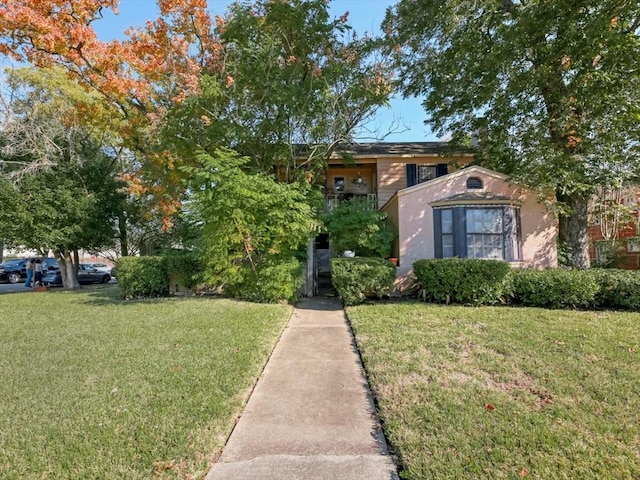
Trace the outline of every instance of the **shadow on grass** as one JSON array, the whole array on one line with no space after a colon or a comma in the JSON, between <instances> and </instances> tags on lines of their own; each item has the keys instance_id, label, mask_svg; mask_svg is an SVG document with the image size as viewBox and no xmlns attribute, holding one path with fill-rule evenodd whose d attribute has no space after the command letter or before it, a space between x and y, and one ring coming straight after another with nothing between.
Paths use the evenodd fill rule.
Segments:
<instances>
[{"instance_id":1,"label":"shadow on grass","mask_svg":"<svg viewBox=\"0 0 640 480\"><path fill-rule=\"evenodd\" d=\"M182 296L173 296L163 297L143 298L127 299L123 298L117 284L112 284L108 285L93 285L88 287L84 287L76 292L84 294L88 297L83 303L95 306L117 305L132 306L142 304L155 304L159 303L198 300L205 298L223 298L216 294L206 295Z\"/></svg>"}]
</instances>

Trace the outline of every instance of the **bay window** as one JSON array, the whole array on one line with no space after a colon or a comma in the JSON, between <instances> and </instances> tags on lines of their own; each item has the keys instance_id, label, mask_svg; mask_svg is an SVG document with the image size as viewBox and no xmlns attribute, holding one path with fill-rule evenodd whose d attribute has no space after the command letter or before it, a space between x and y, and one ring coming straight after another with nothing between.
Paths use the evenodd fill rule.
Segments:
<instances>
[{"instance_id":1,"label":"bay window","mask_svg":"<svg viewBox=\"0 0 640 480\"><path fill-rule=\"evenodd\" d=\"M452 257L517 261L521 260L521 247L519 210L516 206L501 203L484 205L443 205L434 208L434 242L436 258L448 258Z\"/></svg>"}]
</instances>

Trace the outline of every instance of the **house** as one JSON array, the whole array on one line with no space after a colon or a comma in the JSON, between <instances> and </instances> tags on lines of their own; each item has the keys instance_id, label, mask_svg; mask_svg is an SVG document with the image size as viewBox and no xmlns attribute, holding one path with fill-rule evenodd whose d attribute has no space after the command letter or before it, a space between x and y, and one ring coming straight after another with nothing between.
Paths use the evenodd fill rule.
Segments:
<instances>
[{"instance_id":1,"label":"house","mask_svg":"<svg viewBox=\"0 0 640 480\"><path fill-rule=\"evenodd\" d=\"M503 259L518 267L544 268L557 266L557 223L554 216L539 199L536 193L522 186L510 183L505 175L477 166L469 166L473 158L472 152L454 152L446 142L420 142L416 143L385 143L352 145L333 155L329 162L325 177L326 205L329 210L338 202L357 197L365 198L373 208L378 208L387 213L390 220L398 229L399 235L392 256L398 258L398 290L406 289L411 283L413 262L420 259L451 257ZM327 270L330 251L330 238L325 235L317 238L315 244L315 277L320 279Z\"/></svg>"},{"instance_id":2,"label":"house","mask_svg":"<svg viewBox=\"0 0 640 480\"><path fill-rule=\"evenodd\" d=\"M453 152L447 142L399 142L391 143L353 144L335 151L329 160L324 182L328 209L337 202L360 196L368 199L375 208L382 206L399 190L447 174L460 166L469 164L473 158L472 152Z\"/></svg>"},{"instance_id":3,"label":"house","mask_svg":"<svg viewBox=\"0 0 640 480\"><path fill-rule=\"evenodd\" d=\"M596 194L590 205L588 234L590 239L589 252L592 266L608 266L625 269L636 270L640 269L640 209L638 202L640 195L640 188L636 186L629 186Z\"/></svg>"},{"instance_id":4,"label":"house","mask_svg":"<svg viewBox=\"0 0 640 480\"><path fill-rule=\"evenodd\" d=\"M458 257L463 258L483 258L509 261L514 267L537 268L557 267L557 224L554 214L540 201L536 193L522 186L510 183L505 175L477 166L469 166L429 181L399 190L381 208L398 228L399 235L395 255L399 258L398 287L402 289L408 287L411 281L413 262L420 259Z\"/></svg>"}]
</instances>

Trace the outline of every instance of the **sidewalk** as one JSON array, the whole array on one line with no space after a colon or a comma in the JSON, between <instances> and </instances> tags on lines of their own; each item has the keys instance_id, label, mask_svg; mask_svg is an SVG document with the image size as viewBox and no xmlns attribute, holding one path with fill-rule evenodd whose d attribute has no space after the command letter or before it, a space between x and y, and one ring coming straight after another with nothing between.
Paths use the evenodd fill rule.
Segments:
<instances>
[{"instance_id":1,"label":"sidewalk","mask_svg":"<svg viewBox=\"0 0 640 480\"><path fill-rule=\"evenodd\" d=\"M390 480L398 478L395 467L387 451L384 438L378 428L373 406L357 352L340 302L336 299L315 297L304 300L298 304L253 393L220 458L207 475L206 480L259 480L275 479L298 480Z\"/></svg>"}]
</instances>

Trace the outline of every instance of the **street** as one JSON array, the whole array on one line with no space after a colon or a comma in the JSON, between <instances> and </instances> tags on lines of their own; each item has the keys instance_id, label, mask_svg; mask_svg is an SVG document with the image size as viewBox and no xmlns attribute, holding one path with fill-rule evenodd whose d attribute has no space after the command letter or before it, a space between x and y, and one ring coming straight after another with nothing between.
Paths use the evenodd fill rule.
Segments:
<instances>
[{"instance_id":1,"label":"street","mask_svg":"<svg viewBox=\"0 0 640 480\"><path fill-rule=\"evenodd\" d=\"M16 284L4 283L0 283L0 294L22 292L26 292L33 291L33 289L24 286L24 279L22 281ZM116 283L116 279L113 277L109 283ZM61 287L49 287L52 289L61 289Z\"/></svg>"}]
</instances>

